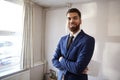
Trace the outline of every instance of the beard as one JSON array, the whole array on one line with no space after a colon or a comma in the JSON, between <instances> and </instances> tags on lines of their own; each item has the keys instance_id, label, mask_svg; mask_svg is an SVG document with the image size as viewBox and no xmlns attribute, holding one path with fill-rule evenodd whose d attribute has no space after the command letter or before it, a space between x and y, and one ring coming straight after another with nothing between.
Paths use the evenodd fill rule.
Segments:
<instances>
[{"instance_id":1,"label":"beard","mask_svg":"<svg viewBox=\"0 0 120 80\"><path fill-rule=\"evenodd\" d=\"M75 23L71 23L73 24L69 25L69 27L68 27L70 31L75 33L76 32L79 30L80 24L76 25Z\"/></svg>"}]
</instances>

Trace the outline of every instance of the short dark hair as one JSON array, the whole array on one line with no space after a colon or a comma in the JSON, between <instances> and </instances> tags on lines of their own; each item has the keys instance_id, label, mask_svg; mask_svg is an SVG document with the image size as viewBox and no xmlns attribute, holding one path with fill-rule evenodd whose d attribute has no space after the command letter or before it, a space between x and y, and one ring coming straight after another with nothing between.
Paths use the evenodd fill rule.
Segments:
<instances>
[{"instance_id":1,"label":"short dark hair","mask_svg":"<svg viewBox=\"0 0 120 80\"><path fill-rule=\"evenodd\" d=\"M72 8L68 9L66 16L68 13L77 13L81 19L81 12L76 8Z\"/></svg>"}]
</instances>

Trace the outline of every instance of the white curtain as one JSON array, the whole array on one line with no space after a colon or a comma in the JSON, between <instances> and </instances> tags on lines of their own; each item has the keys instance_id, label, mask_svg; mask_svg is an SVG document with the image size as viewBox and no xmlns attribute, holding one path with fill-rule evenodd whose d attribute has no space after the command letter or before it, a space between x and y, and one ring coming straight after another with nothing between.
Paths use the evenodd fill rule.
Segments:
<instances>
[{"instance_id":1,"label":"white curtain","mask_svg":"<svg viewBox=\"0 0 120 80\"><path fill-rule=\"evenodd\" d=\"M31 0L24 0L24 24L23 39L23 50L22 54L23 52L22 57L24 59L20 59L22 60L22 64L24 65L20 66L24 69L28 69L32 67L33 67L33 49L32 47L33 43L33 39L32 41L33 37L32 39L33 35L32 29L33 25L33 8Z\"/></svg>"}]
</instances>

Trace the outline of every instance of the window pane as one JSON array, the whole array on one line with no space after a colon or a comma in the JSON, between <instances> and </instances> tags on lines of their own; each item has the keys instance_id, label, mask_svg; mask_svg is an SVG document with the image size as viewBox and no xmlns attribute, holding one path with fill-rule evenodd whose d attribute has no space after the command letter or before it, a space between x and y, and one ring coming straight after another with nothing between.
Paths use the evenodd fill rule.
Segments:
<instances>
[{"instance_id":1,"label":"window pane","mask_svg":"<svg viewBox=\"0 0 120 80\"><path fill-rule=\"evenodd\" d=\"M23 16L22 18L23 11L23 7L24 6L20 5L6 1L1 0L0 3L0 12L1 10L0 15L0 76L1 76L12 73L16 71L20 70L20 64L22 44L22 40L23 26L22 20Z\"/></svg>"}]
</instances>

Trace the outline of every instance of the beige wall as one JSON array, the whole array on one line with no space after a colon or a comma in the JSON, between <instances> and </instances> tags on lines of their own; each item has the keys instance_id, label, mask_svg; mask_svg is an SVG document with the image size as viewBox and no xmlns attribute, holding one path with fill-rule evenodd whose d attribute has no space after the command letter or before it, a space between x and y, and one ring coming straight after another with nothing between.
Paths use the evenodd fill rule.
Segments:
<instances>
[{"instance_id":1,"label":"beige wall","mask_svg":"<svg viewBox=\"0 0 120 80\"><path fill-rule=\"evenodd\" d=\"M83 23L82 22L81 28L87 33L95 37L96 43L94 54L92 60L96 61L99 65L96 69L100 69L98 71L99 71L97 76L89 76L89 80L120 80L120 63L119 65L120 57L120 4L119 6L120 1L118 0L99 0L101 1L96 1L90 2L73 4L72 8L73 7L75 7L81 10ZM66 34L65 29L65 20L66 20L65 16L67 9L68 8L55 8L57 9L53 9L47 10L46 15L46 20L45 39L45 52L46 58L48 62L48 69L52 68L53 69L57 70L52 65L51 60L53 56L54 51L59 40L61 36ZM98 70L93 69L92 70L96 71Z\"/></svg>"}]
</instances>

